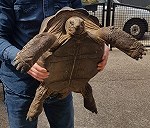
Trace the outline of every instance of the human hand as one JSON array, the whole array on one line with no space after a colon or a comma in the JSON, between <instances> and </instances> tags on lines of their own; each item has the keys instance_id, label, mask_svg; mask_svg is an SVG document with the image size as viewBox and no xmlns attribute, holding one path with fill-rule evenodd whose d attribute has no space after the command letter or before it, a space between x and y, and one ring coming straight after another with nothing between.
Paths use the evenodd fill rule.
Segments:
<instances>
[{"instance_id":1,"label":"human hand","mask_svg":"<svg viewBox=\"0 0 150 128\"><path fill-rule=\"evenodd\" d=\"M102 58L102 62L98 63L97 71L98 69L98 71L102 71L105 67L106 66L109 54L109 50L110 50L108 46L105 44L104 53L103 57Z\"/></svg>"},{"instance_id":2,"label":"human hand","mask_svg":"<svg viewBox=\"0 0 150 128\"><path fill-rule=\"evenodd\" d=\"M34 78L38 80L38 81L42 81L47 78L48 78L49 74L49 72L47 70L36 63L35 63L27 73L33 77Z\"/></svg>"}]
</instances>

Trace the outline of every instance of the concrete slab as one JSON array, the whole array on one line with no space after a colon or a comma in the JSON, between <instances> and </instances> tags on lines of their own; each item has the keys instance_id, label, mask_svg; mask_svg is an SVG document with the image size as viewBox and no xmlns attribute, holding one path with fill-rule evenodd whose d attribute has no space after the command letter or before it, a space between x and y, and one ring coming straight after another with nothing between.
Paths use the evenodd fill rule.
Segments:
<instances>
[{"instance_id":1,"label":"concrete slab","mask_svg":"<svg viewBox=\"0 0 150 128\"><path fill-rule=\"evenodd\" d=\"M83 99L81 95L73 93L74 97L75 119L75 128L150 128L150 50L148 50L147 55L141 60L137 61L132 59L113 47L113 51L110 51L109 59L105 70L99 73L93 78L89 82L93 88L93 92L96 102L98 110L98 114L97 115L90 112L83 107ZM8 128L7 115L4 105L2 101L0 101L0 128ZM43 112L39 118L38 128L50 128ZM0 97L2 93L0 90Z\"/></svg>"}]
</instances>

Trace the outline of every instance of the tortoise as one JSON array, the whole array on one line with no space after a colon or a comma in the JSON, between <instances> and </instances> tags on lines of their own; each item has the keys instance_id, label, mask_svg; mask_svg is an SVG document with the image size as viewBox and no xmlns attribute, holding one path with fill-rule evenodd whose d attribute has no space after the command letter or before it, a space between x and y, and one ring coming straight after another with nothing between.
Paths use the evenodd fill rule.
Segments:
<instances>
[{"instance_id":1,"label":"tortoise","mask_svg":"<svg viewBox=\"0 0 150 128\"><path fill-rule=\"evenodd\" d=\"M146 55L146 50L143 45L130 35L118 28L112 27L100 27L99 22L97 18L91 15L84 9L73 9L69 7L63 8L54 15L46 18L42 21L40 32L26 44L23 48L17 55L14 61L13 65L19 70L23 73L26 72L36 63L47 69L50 73L49 77L44 80L39 86L36 91L35 96L30 106L29 110L27 114L27 119L31 120L38 116L42 112L43 104L44 100L50 96L56 96L61 99L66 97L70 92L74 92L82 94L84 101L84 107L94 113L98 113L97 112L96 104L92 92L92 88L88 82L88 81L98 73L97 64L102 61L102 56L103 58L105 44L110 44L116 47L134 59L138 60L139 58L142 59L142 55Z\"/></svg>"}]
</instances>

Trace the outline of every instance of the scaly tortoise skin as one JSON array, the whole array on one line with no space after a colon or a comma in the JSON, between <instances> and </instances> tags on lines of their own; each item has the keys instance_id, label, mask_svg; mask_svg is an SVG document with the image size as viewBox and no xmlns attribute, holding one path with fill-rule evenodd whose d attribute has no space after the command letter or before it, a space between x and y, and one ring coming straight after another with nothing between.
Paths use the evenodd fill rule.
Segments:
<instances>
[{"instance_id":1,"label":"scaly tortoise skin","mask_svg":"<svg viewBox=\"0 0 150 128\"><path fill-rule=\"evenodd\" d=\"M104 53L104 44L110 44L116 47L125 53L129 56L137 60L144 55L146 50L143 45L131 36L123 31L117 28L111 27L106 27L100 28L99 23L97 18L90 15L86 10L82 9L74 9L67 7L61 10L54 15L45 19L42 24L39 34L29 41L17 55L14 61L14 65L16 69L22 72L27 72L36 62L40 65L46 68L50 73L49 77L44 80L38 87L36 92L35 97L31 105L27 114L27 119L31 120L39 115L42 111L44 101L47 97L56 95L60 98L64 98L71 92L81 93L84 98L84 107L94 113L97 113L97 110L91 87L87 82L98 73L97 68L97 64L102 61L102 57Z\"/></svg>"}]
</instances>

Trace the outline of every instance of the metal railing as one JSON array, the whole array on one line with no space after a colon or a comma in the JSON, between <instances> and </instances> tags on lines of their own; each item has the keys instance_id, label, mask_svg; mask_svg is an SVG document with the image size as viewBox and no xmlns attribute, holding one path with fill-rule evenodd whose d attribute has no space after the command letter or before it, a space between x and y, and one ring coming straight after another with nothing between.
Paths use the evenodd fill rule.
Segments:
<instances>
[{"instance_id":1,"label":"metal railing","mask_svg":"<svg viewBox=\"0 0 150 128\"><path fill-rule=\"evenodd\" d=\"M90 14L96 16L99 20L103 27L104 26L109 26L107 25L118 27L130 34L132 35L144 44L144 45L149 47L150 45L150 9L145 8L141 7L134 6L120 3L113 3L110 10L108 12L107 8L108 4L107 5L104 3L97 3L99 4L86 5L85 8ZM110 22L110 24L108 23L106 22Z\"/></svg>"},{"instance_id":2,"label":"metal railing","mask_svg":"<svg viewBox=\"0 0 150 128\"><path fill-rule=\"evenodd\" d=\"M90 14L96 16L98 18L101 25L104 26L104 21L105 17L104 19L105 15L105 10L106 12L105 7L105 3L97 3L99 4L95 4L85 5L84 7ZM100 11L98 11L99 8Z\"/></svg>"}]
</instances>

